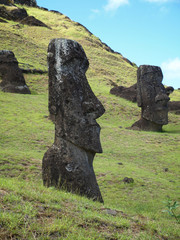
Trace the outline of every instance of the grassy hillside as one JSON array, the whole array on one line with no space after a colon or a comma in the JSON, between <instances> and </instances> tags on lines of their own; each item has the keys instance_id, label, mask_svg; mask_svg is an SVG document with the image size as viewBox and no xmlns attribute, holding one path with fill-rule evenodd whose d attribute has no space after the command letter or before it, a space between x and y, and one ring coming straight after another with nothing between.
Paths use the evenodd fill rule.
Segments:
<instances>
[{"instance_id":1,"label":"grassy hillside","mask_svg":"<svg viewBox=\"0 0 180 240\"><path fill-rule=\"evenodd\" d=\"M94 160L94 167L99 185L104 199L105 205L91 201L85 198L51 188L43 187L41 177L41 164L44 153L53 142L54 136L54 124L48 120L48 78L46 74L41 75L25 74L26 82L32 91L32 95L21 95L0 92L0 213L0 240L13 239L23 240L36 239L40 240L51 239L107 239L111 240L122 239L153 239L179 239L180 234L178 221L163 210L168 210L166 200L179 201L180 192L179 188L180 146L180 115L169 113L169 124L163 128L164 132L160 133L131 131L126 129L140 118L140 110L136 104L109 94L109 91L113 84L129 86L136 82L136 68L125 61L121 55L107 51L107 47L95 36L91 34L82 26L63 15L34 8L26 8L29 15L35 16L53 29L21 25L16 22L0 23L0 49L13 50L22 68L33 68L47 70L46 56L47 48L50 39L60 37L77 40L84 48L90 63L90 67L87 73L87 77L94 92L104 105L106 112L98 121L101 126L101 140L104 154L97 154ZM180 91L175 91L172 95L172 100L180 100ZM134 183L126 184L122 181L125 177L130 177L134 179ZM178 207L174 214L180 214Z\"/></svg>"}]
</instances>

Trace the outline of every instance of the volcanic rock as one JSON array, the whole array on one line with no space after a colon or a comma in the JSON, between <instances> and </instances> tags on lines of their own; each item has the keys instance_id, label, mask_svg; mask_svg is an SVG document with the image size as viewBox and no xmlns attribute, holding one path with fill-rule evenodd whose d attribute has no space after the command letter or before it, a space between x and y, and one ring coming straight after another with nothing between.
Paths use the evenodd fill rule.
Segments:
<instances>
[{"instance_id":1,"label":"volcanic rock","mask_svg":"<svg viewBox=\"0 0 180 240\"><path fill-rule=\"evenodd\" d=\"M102 196L98 186L93 168L93 160L96 153L101 153L102 151L100 140L100 127L96 121L105 111L101 103L93 93L87 80L85 74L88 69L89 63L85 53L81 45L74 41L66 39L55 39L50 42L48 49L49 89L49 107L50 117L55 124L55 139L54 143L44 155L42 165L42 172L43 182L46 187L53 186L60 188L64 188L65 190L87 196L89 198L103 202Z\"/></svg>"},{"instance_id":2,"label":"volcanic rock","mask_svg":"<svg viewBox=\"0 0 180 240\"><path fill-rule=\"evenodd\" d=\"M1 50L0 53L0 78L2 78L2 80L0 84L0 89L5 92L18 93L26 94L30 94L31 93L28 87L25 82L21 69L18 66L18 62L13 52L11 51L5 50Z\"/></svg>"},{"instance_id":3,"label":"volcanic rock","mask_svg":"<svg viewBox=\"0 0 180 240\"><path fill-rule=\"evenodd\" d=\"M12 8L11 10L7 10L3 5L1 8L0 6L0 17L4 18L8 20L19 21L28 16L28 15L25 9L17 8Z\"/></svg>"},{"instance_id":4,"label":"volcanic rock","mask_svg":"<svg viewBox=\"0 0 180 240\"><path fill-rule=\"evenodd\" d=\"M36 0L14 0L14 3L24 5L35 7L37 6L37 4Z\"/></svg>"},{"instance_id":5,"label":"volcanic rock","mask_svg":"<svg viewBox=\"0 0 180 240\"><path fill-rule=\"evenodd\" d=\"M8 6L12 4L13 3L9 0L0 0L0 4L8 5Z\"/></svg>"},{"instance_id":6,"label":"volcanic rock","mask_svg":"<svg viewBox=\"0 0 180 240\"><path fill-rule=\"evenodd\" d=\"M137 100L137 84L135 84L127 88L123 86L119 86L113 87L110 91L111 94L124 98L127 100L134 102L138 101Z\"/></svg>"},{"instance_id":7,"label":"volcanic rock","mask_svg":"<svg viewBox=\"0 0 180 240\"><path fill-rule=\"evenodd\" d=\"M180 101L171 101L168 103L169 111L180 111Z\"/></svg>"},{"instance_id":8,"label":"volcanic rock","mask_svg":"<svg viewBox=\"0 0 180 240\"><path fill-rule=\"evenodd\" d=\"M124 183L134 183L134 179L132 178L125 177L123 180Z\"/></svg>"},{"instance_id":9,"label":"volcanic rock","mask_svg":"<svg viewBox=\"0 0 180 240\"><path fill-rule=\"evenodd\" d=\"M27 17L22 19L20 22L20 24L23 24L32 26L36 26L45 27L49 28L46 24L41 21L37 19L33 16L27 16Z\"/></svg>"},{"instance_id":10,"label":"volcanic rock","mask_svg":"<svg viewBox=\"0 0 180 240\"><path fill-rule=\"evenodd\" d=\"M162 131L162 126L166 124L168 124L168 101L170 100L167 93L165 88L162 83L163 75L160 67L147 65L142 65L138 68L137 75L137 102L139 107L141 107L141 119L133 124L131 128L134 129L138 130L153 131Z\"/></svg>"},{"instance_id":11,"label":"volcanic rock","mask_svg":"<svg viewBox=\"0 0 180 240\"><path fill-rule=\"evenodd\" d=\"M121 97L132 102L137 102L137 83L129 87L119 86L117 86L113 87L110 91L111 94ZM166 92L167 95L169 96L174 90L174 88L170 86L165 88ZM172 108L168 109L171 110L171 109Z\"/></svg>"}]
</instances>

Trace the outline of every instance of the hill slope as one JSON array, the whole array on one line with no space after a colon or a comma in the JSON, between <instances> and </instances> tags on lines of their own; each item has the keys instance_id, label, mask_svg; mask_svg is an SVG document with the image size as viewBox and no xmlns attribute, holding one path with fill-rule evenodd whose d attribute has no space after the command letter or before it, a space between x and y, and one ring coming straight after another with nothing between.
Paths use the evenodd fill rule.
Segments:
<instances>
[{"instance_id":1,"label":"hill slope","mask_svg":"<svg viewBox=\"0 0 180 240\"><path fill-rule=\"evenodd\" d=\"M47 70L46 56L47 48L50 39L60 37L74 39L82 45L90 62L90 67L87 73L87 77L93 90L106 108L106 112L98 121L102 127L101 138L104 154L97 154L94 163L94 167L99 185L106 205L93 202L85 198L51 188L48 189L42 186L41 173L41 161L46 150L53 143L54 133L54 126L48 119L48 79L47 74L40 75L30 74L25 75L26 81L32 91L32 95L26 95L12 94L0 92L0 136L0 239L118 239L177 239L180 234L176 219L166 213L162 213L162 209L167 209L163 201L170 199L174 201L179 200L179 178L180 132L180 115L169 114L169 124L164 127L164 133L138 132L126 129L140 117L140 110L135 104L109 94L110 86L114 84L129 86L136 82L136 68L124 60L121 54L114 53L94 35L81 25L72 21L64 15L35 8L26 7L27 12L48 25L52 29L22 25L16 22L0 23L0 49L13 50L22 68L33 68ZM134 183L126 184L122 181L126 177L134 178ZM172 100L178 100L180 95L177 90L172 96ZM177 215L180 209L176 209Z\"/></svg>"}]
</instances>

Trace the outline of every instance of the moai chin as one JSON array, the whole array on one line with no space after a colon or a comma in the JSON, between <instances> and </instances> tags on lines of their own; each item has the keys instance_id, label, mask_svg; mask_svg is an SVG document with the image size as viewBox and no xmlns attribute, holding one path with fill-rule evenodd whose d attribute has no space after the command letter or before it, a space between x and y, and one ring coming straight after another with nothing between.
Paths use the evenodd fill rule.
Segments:
<instances>
[{"instance_id":1,"label":"moai chin","mask_svg":"<svg viewBox=\"0 0 180 240\"><path fill-rule=\"evenodd\" d=\"M135 129L149 131L162 131L162 126L168 124L168 102L170 99L165 88L162 83L163 75L160 67L148 65L142 65L138 68L137 75L137 102L139 107L141 107L141 119L132 125L132 129Z\"/></svg>"},{"instance_id":2,"label":"moai chin","mask_svg":"<svg viewBox=\"0 0 180 240\"><path fill-rule=\"evenodd\" d=\"M5 50L1 50L0 53L0 76L2 79L1 83L0 84L0 89L5 92L16 93L27 94L31 94L31 93L26 83L21 69L19 68L17 59L15 57L14 53L11 51Z\"/></svg>"},{"instance_id":3,"label":"moai chin","mask_svg":"<svg viewBox=\"0 0 180 240\"><path fill-rule=\"evenodd\" d=\"M69 191L83 195L98 201L103 202L102 196L98 186L93 168L93 160L96 153L101 153L102 151L100 140L100 127L96 121L105 111L104 107L94 94L91 89L86 78L85 74L88 68L89 64L88 60L84 51L80 44L75 41L66 39L53 39L50 43L48 49L49 94L49 108L50 116L55 125L55 139L54 143L44 155L42 165L42 172L43 182L45 186L54 186L58 188L63 188Z\"/></svg>"}]
</instances>

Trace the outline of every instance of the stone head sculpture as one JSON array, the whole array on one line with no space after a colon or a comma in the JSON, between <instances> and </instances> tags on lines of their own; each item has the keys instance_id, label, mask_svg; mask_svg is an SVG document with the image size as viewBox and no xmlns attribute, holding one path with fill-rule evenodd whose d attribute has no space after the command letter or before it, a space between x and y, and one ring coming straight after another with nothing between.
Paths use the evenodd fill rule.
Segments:
<instances>
[{"instance_id":1,"label":"stone head sculpture","mask_svg":"<svg viewBox=\"0 0 180 240\"><path fill-rule=\"evenodd\" d=\"M92 91L89 85L85 75L89 65L88 60L84 51L80 44L74 41L65 39L53 39L49 45L48 52L49 80L49 110L52 119L54 119L56 126L59 130L58 137L62 137L76 145L92 152L102 152L99 136L100 132L100 128L96 121L96 119L104 113L104 108Z\"/></svg>"},{"instance_id":2,"label":"stone head sculpture","mask_svg":"<svg viewBox=\"0 0 180 240\"><path fill-rule=\"evenodd\" d=\"M162 125L168 124L168 104L169 98L166 90L162 83L163 75L160 67L147 65L142 65L138 68L137 75L137 102L139 107L141 107L141 117L140 121L136 122L133 126L138 126L143 130L161 131L162 129Z\"/></svg>"},{"instance_id":3,"label":"stone head sculpture","mask_svg":"<svg viewBox=\"0 0 180 240\"><path fill-rule=\"evenodd\" d=\"M0 83L0 87L4 92L19 93L25 94L29 94L31 93L27 85L26 85L24 77L22 72L18 65L18 62L13 52L11 51L5 50L1 50L0 53L0 77L2 78L2 82Z\"/></svg>"},{"instance_id":4,"label":"stone head sculpture","mask_svg":"<svg viewBox=\"0 0 180 240\"><path fill-rule=\"evenodd\" d=\"M54 144L51 148L45 155L43 159L43 178L44 184L48 186L51 185L60 186L65 185L66 189L75 192L77 191L81 194L96 200L102 201L102 197L96 180L92 164L95 153L101 153L102 151L100 140L100 126L96 121L105 111L101 103L93 93L87 80L85 74L88 68L89 64L88 60L84 51L80 44L75 41L66 39L53 39L50 43L48 49L49 85L49 107L50 117L55 124L55 140Z\"/></svg>"}]
</instances>

